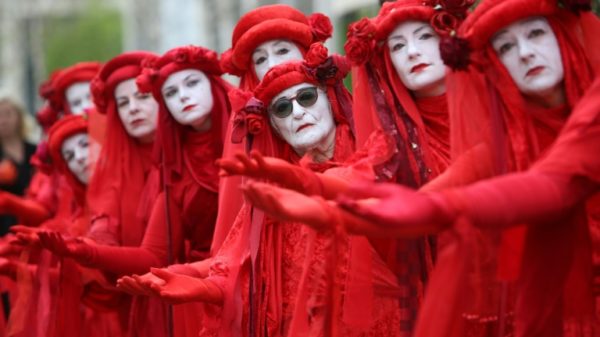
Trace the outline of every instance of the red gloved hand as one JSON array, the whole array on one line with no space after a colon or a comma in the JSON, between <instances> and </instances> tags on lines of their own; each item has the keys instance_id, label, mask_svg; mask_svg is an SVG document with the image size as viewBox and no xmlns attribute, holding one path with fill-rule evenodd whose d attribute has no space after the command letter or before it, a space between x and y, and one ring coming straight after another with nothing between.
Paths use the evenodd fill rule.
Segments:
<instances>
[{"instance_id":1,"label":"red gloved hand","mask_svg":"<svg viewBox=\"0 0 600 337\"><path fill-rule=\"evenodd\" d=\"M338 199L338 204L348 212L357 215L372 224L371 228L346 228L351 232L370 235L386 235L409 237L436 233L446 228L456 218L456 213L445 207L444 198L440 195L423 193L395 184L373 183L353 186Z\"/></svg>"},{"instance_id":2,"label":"red gloved hand","mask_svg":"<svg viewBox=\"0 0 600 337\"><path fill-rule=\"evenodd\" d=\"M34 200L28 198L24 198L4 191L0 191L0 214L9 214L18 218L21 223L31 226L37 226L41 223L49 218L51 214L42 204Z\"/></svg>"},{"instance_id":3,"label":"red gloved hand","mask_svg":"<svg viewBox=\"0 0 600 337\"><path fill-rule=\"evenodd\" d=\"M57 232L47 231L42 231L38 233L41 246L46 249L47 249L56 255L64 257L80 257L83 253L83 247L85 243L78 241L74 239L65 240L62 234Z\"/></svg>"},{"instance_id":4,"label":"red gloved hand","mask_svg":"<svg viewBox=\"0 0 600 337\"><path fill-rule=\"evenodd\" d=\"M150 285L153 284L162 285L165 283L162 279L157 277L153 274L149 272L141 276L137 275L127 276L121 277L117 282L117 288L132 295L139 296L156 296Z\"/></svg>"},{"instance_id":5,"label":"red gloved hand","mask_svg":"<svg viewBox=\"0 0 600 337\"><path fill-rule=\"evenodd\" d=\"M175 304L198 301L216 304L222 304L223 300L223 295L222 290L209 280L176 274L164 269L151 268L151 272L165 282L162 286L156 283L150 283L151 289L159 296L168 303Z\"/></svg>"},{"instance_id":6,"label":"red gloved hand","mask_svg":"<svg viewBox=\"0 0 600 337\"><path fill-rule=\"evenodd\" d=\"M333 225L331 213L330 213L324 200L310 197L292 190L280 188L269 184L257 182L252 182L245 185L242 189L247 199L256 207L264 211L275 218L286 221L302 222L318 230L324 230L331 229Z\"/></svg>"},{"instance_id":7,"label":"red gloved hand","mask_svg":"<svg viewBox=\"0 0 600 337\"><path fill-rule=\"evenodd\" d=\"M40 243L39 238L37 234L43 230L37 227L30 227L22 225L15 225L10 228L11 232L15 233L15 237L10 241L10 245L23 246L39 247Z\"/></svg>"},{"instance_id":8,"label":"red gloved hand","mask_svg":"<svg viewBox=\"0 0 600 337\"><path fill-rule=\"evenodd\" d=\"M234 158L224 158L217 160L217 164L221 169L220 176L242 175L256 179L262 179L282 185L287 188L299 191L304 191L314 175L311 171L305 169L278 158L270 157L264 157L258 151L254 150L249 155L242 153L236 153Z\"/></svg>"}]
</instances>

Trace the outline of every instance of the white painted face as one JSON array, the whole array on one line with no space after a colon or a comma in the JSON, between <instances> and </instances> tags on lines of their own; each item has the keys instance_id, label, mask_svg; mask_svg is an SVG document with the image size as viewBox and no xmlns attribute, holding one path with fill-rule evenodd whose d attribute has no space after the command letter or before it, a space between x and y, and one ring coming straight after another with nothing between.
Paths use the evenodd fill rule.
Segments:
<instances>
[{"instance_id":1,"label":"white painted face","mask_svg":"<svg viewBox=\"0 0 600 337\"><path fill-rule=\"evenodd\" d=\"M401 23L392 31L388 37L387 42L389 49L390 57L395 69L404 85L418 97L426 97L437 96L445 93L445 74L446 68L440 56L439 45L440 38L430 25L426 22L418 21L406 21Z\"/></svg>"},{"instance_id":2,"label":"white painted face","mask_svg":"<svg viewBox=\"0 0 600 337\"><path fill-rule=\"evenodd\" d=\"M87 133L77 133L65 139L62 145L61 150L62 156L66 163L69 169L82 184L87 184L89 179L91 167L89 157L89 142Z\"/></svg>"},{"instance_id":3,"label":"white painted face","mask_svg":"<svg viewBox=\"0 0 600 337\"><path fill-rule=\"evenodd\" d=\"M315 88L314 84L303 83L291 87L283 91L272 99L269 109L269 114L271 125L276 131L297 153L302 155L317 148L322 148L326 145L325 143L331 140L335 133L335 125L329 101L325 92L321 88L316 88L317 99L312 101L312 105L310 105L311 93L303 90L307 88ZM285 117L277 116L275 106L283 107L287 100L292 99L291 103L292 109L291 114Z\"/></svg>"},{"instance_id":4,"label":"white painted face","mask_svg":"<svg viewBox=\"0 0 600 337\"><path fill-rule=\"evenodd\" d=\"M203 129L207 124L210 128L210 114L214 103L210 81L206 75L201 71L194 69L186 69L174 73L169 76L162 87L162 94L169 112L178 123L191 126L198 130Z\"/></svg>"},{"instance_id":5,"label":"white painted face","mask_svg":"<svg viewBox=\"0 0 600 337\"><path fill-rule=\"evenodd\" d=\"M252 55L252 60L257 78L261 81L268 70L277 65L290 61L303 59L302 53L296 44L288 40L279 39L275 40L270 40L259 45L254 51Z\"/></svg>"},{"instance_id":6,"label":"white painted face","mask_svg":"<svg viewBox=\"0 0 600 337\"><path fill-rule=\"evenodd\" d=\"M122 123L128 135L143 142L152 142L157 123L158 109L158 104L150 93L140 93L135 82L135 77L121 82L116 86L114 92L118 113Z\"/></svg>"},{"instance_id":7,"label":"white painted face","mask_svg":"<svg viewBox=\"0 0 600 337\"><path fill-rule=\"evenodd\" d=\"M491 40L493 48L519 89L524 95L535 96L545 96L561 88L564 77L564 72L559 45L554 33L546 19L542 17L534 17L518 21L499 31Z\"/></svg>"},{"instance_id":8,"label":"white painted face","mask_svg":"<svg viewBox=\"0 0 600 337\"><path fill-rule=\"evenodd\" d=\"M93 102L91 97L90 88L90 82L76 82L68 87L65 92L65 96L70 109L71 113L75 115L79 115L83 114L86 110L93 107Z\"/></svg>"}]
</instances>

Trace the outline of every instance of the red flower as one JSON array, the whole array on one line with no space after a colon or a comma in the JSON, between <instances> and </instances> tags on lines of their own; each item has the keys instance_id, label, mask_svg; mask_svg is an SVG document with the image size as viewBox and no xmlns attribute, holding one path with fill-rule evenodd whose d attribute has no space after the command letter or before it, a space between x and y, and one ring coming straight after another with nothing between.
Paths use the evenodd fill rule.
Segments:
<instances>
[{"instance_id":1,"label":"red flower","mask_svg":"<svg viewBox=\"0 0 600 337\"><path fill-rule=\"evenodd\" d=\"M313 43L310 48L305 57L305 64L311 67L315 67L323 63L328 57L328 50L323 44L319 43Z\"/></svg>"},{"instance_id":2,"label":"red flower","mask_svg":"<svg viewBox=\"0 0 600 337\"><path fill-rule=\"evenodd\" d=\"M247 132L254 135L261 133L264 127L264 121L262 116L260 115L252 114L248 114L245 119Z\"/></svg>"},{"instance_id":3,"label":"red flower","mask_svg":"<svg viewBox=\"0 0 600 337\"><path fill-rule=\"evenodd\" d=\"M325 15L321 13L314 13L308 18L312 33L314 42L322 42L326 40L332 36L333 31L333 27L329 18Z\"/></svg>"},{"instance_id":4,"label":"red flower","mask_svg":"<svg viewBox=\"0 0 600 337\"><path fill-rule=\"evenodd\" d=\"M188 62L188 52L187 48L180 48L173 56L173 60L178 63L184 63Z\"/></svg>"},{"instance_id":5,"label":"red flower","mask_svg":"<svg viewBox=\"0 0 600 337\"><path fill-rule=\"evenodd\" d=\"M430 21L430 25L434 28L439 35L445 36L450 35L453 31L455 32L458 27L460 23L458 18L454 15L450 14L451 13L445 11L441 11L433 15Z\"/></svg>"},{"instance_id":6,"label":"red flower","mask_svg":"<svg viewBox=\"0 0 600 337\"><path fill-rule=\"evenodd\" d=\"M347 34L347 38L355 37L361 39L367 39L369 40L374 38L376 32L376 28L369 18L362 18L362 19L349 25Z\"/></svg>"},{"instance_id":7,"label":"red flower","mask_svg":"<svg viewBox=\"0 0 600 337\"><path fill-rule=\"evenodd\" d=\"M455 70L465 70L468 66L470 62L470 48L467 40L454 36L444 36L440 41L440 51L441 57L445 64L451 68Z\"/></svg>"},{"instance_id":8,"label":"red flower","mask_svg":"<svg viewBox=\"0 0 600 337\"><path fill-rule=\"evenodd\" d=\"M136 84L138 88L141 92L147 93L152 91L153 84L156 80L158 78L159 74L158 70L151 68L144 68L141 73L136 79Z\"/></svg>"},{"instance_id":9,"label":"red flower","mask_svg":"<svg viewBox=\"0 0 600 337\"><path fill-rule=\"evenodd\" d=\"M372 56L376 43L374 38L375 34L375 27L369 18L364 18L348 26L347 41L344 47L347 56L353 64L360 65L368 61Z\"/></svg>"},{"instance_id":10,"label":"red flower","mask_svg":"<svg viewBox=\"0 0 600 337\"><path fill-rule=\"evenodd\" d=\"M244 72L233 64L232 59L233 50L232 49L228 49L223 53L221 55L220 65L224 72L240 77L242 76Z\"/></svg>"}]
</instances>

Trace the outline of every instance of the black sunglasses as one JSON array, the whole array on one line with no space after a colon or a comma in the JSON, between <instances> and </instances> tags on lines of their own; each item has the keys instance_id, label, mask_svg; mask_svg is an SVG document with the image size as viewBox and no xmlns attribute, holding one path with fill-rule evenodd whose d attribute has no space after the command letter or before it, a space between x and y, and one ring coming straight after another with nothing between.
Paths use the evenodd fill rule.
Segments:
<instances>
[{"instance_id":1,"label":"black sunglasses","mask_svg":"<svg viewBox=\"0 0 600 337\"><path fill-rule=\"evenodd\" d=\"M292 113L293 109L293 100L297 101L301 106L307 108L313 106L316 102L318 98L318 92L316 87L307 87L298 90L295 96L288 98L284 97L280 98L273 103L269 108L269 112L279 118L286 118Z\"/></svg>"}]
</instances>

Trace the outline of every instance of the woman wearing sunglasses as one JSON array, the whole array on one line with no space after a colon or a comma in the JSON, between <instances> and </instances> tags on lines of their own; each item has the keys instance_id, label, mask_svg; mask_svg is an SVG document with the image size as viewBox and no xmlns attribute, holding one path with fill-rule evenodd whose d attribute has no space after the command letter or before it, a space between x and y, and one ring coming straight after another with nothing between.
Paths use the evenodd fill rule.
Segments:
<instances>
[{"instance_id":1,"label":"woman wearing sunglasses","mask_svg":"<svg viewBox=\"0 0 600 337\"><path fill-rule=\"evenodd\" d=\"M244 14L239 20L233 30L231 48L222 54L221 61L224 72L240 77L239 87L243 90L254 90L267 71L274 66L288 61L301 60L312 42L323 42L330 37L333 29L328 17L322 14L317 13L307 16L299 10L287 5L276 4L258 7ZM242 183L241 177L225 177L221 180L220 191L219 213L213 241L212 251L216 252L227 234L243 202L239 187ZM231 156L236 152L245 151L245 146L241 138L232 141L230 133L233 127L230 122L223 152L225 158Z\"/></svg>"}]
</instances>

